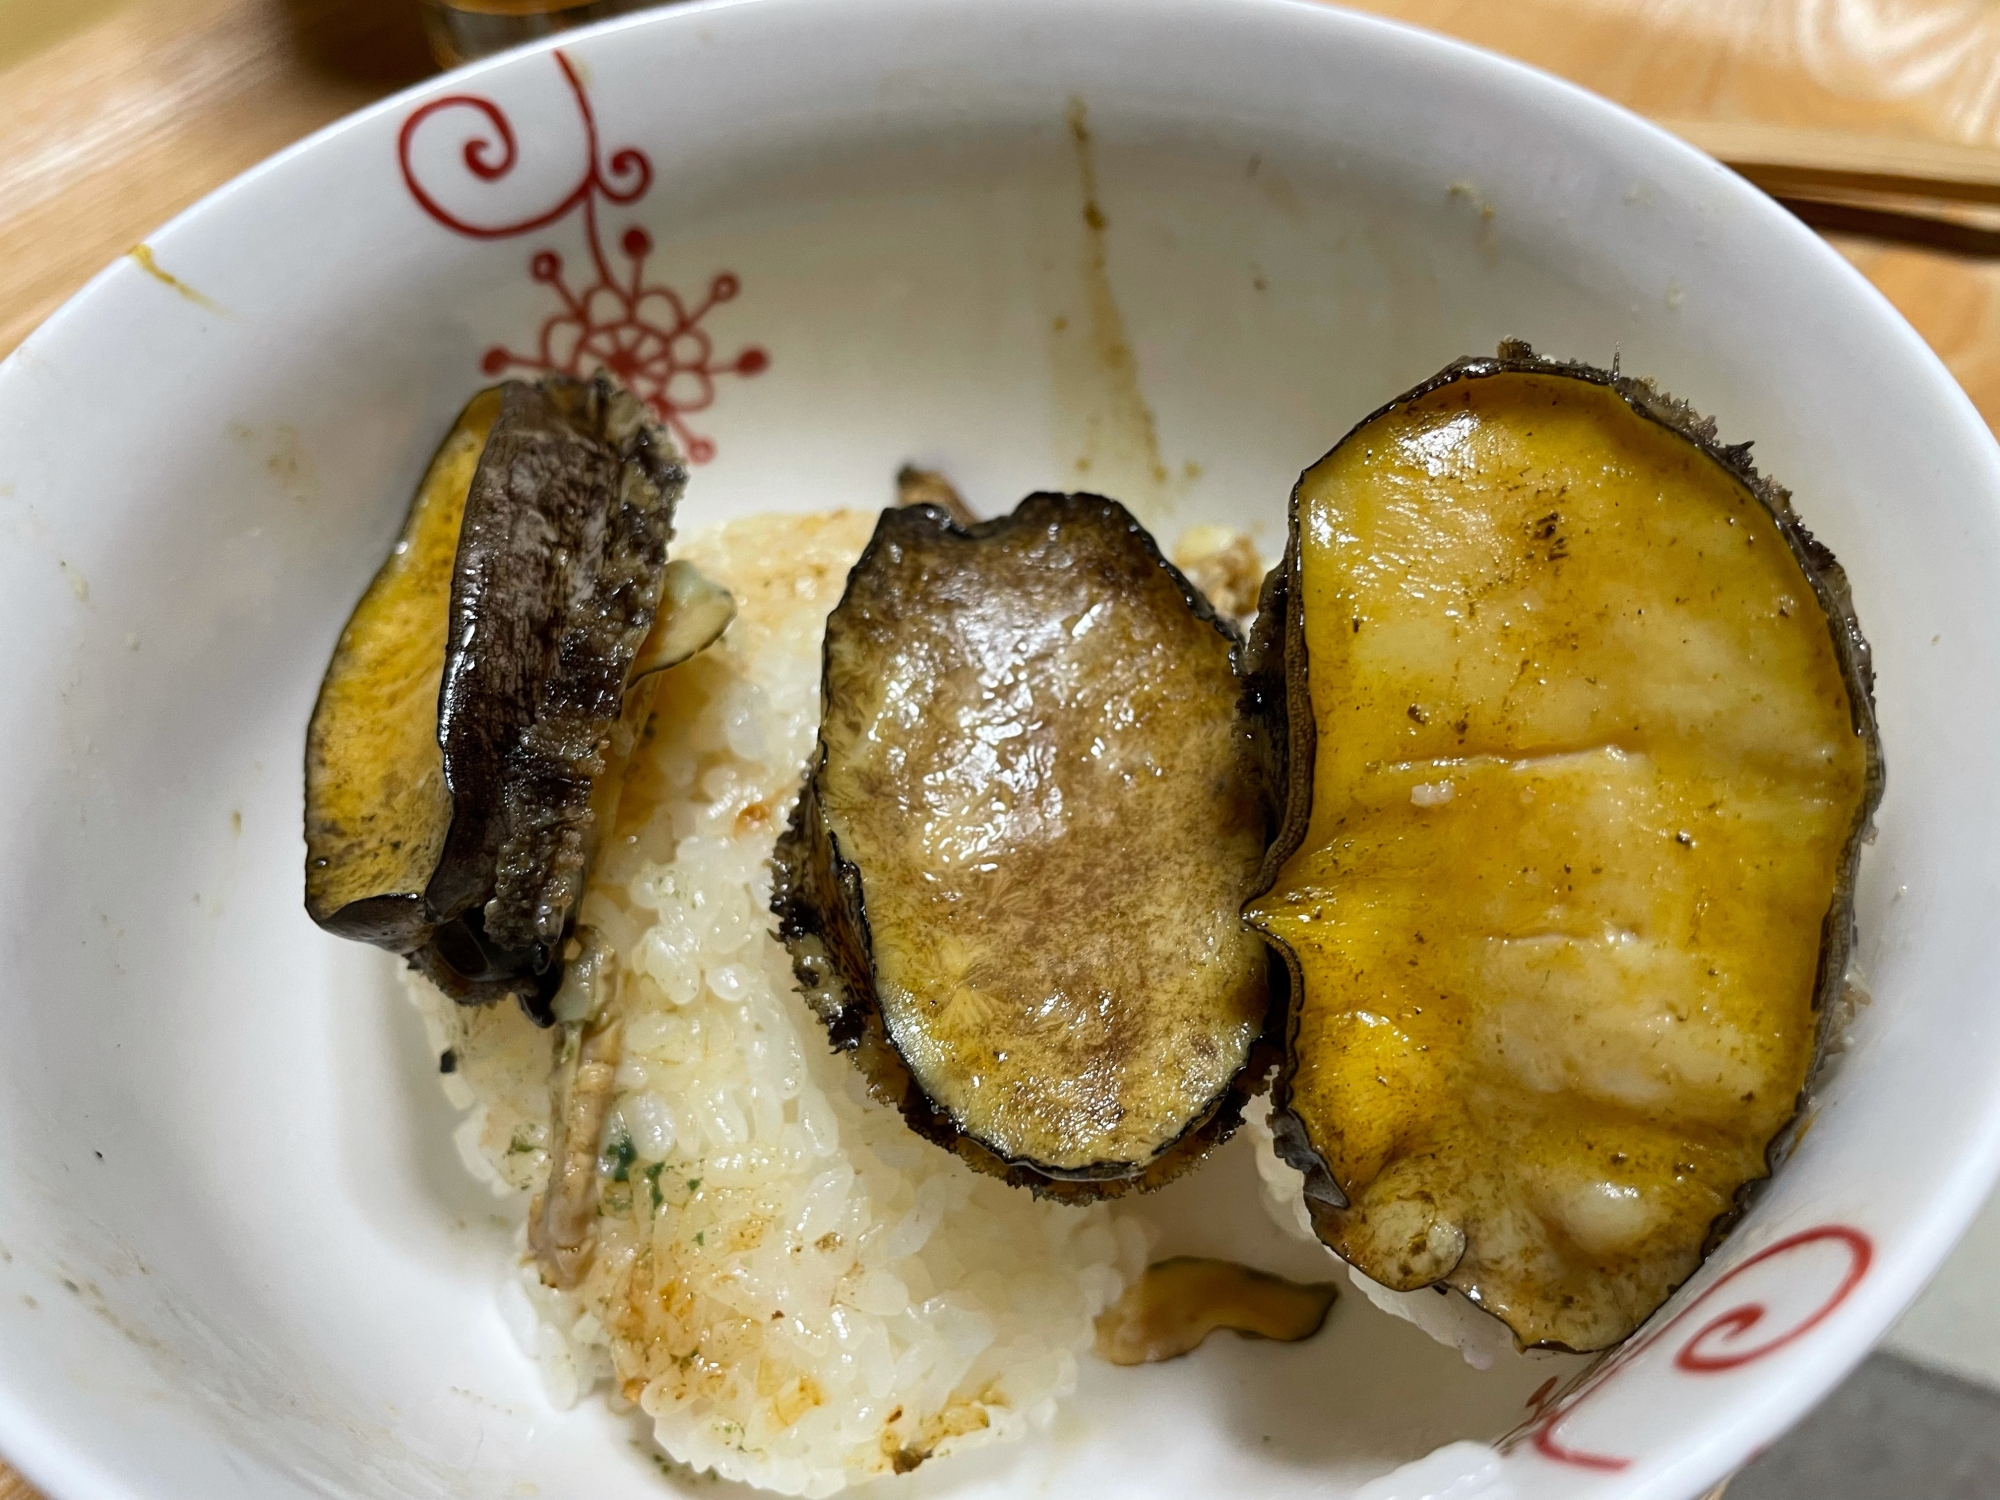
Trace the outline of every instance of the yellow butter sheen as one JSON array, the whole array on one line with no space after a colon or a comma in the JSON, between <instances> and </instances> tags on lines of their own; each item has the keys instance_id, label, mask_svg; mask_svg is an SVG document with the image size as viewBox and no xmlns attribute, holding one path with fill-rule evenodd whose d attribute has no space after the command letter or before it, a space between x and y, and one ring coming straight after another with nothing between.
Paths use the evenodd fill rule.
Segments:
<instances>
[{"instance_id":1,"label":"yellow butter sheen","mask_svg":"<svg viewBox=\"0 0 2000 1500\"><path fill-rule=\"evenodd\" d=\"M1249 917L1298 960L1290 1107L1352 1206L1320 1220L1338 1250L1376 1280L1405 1289L1445 1280L1502 1317L1522 1340L1598 1349L1624 1336L1698 1264L1710 1232L1793 1114L1814 1052L1821 939L1867 791L1867 760L1826 613L1768 508L1715 459L1599 383L1512 371L1447 383L1368 422L1301 480L1295 608L1302 608L1316 751L1307 835Z\"/></svg>"}]
</instances>

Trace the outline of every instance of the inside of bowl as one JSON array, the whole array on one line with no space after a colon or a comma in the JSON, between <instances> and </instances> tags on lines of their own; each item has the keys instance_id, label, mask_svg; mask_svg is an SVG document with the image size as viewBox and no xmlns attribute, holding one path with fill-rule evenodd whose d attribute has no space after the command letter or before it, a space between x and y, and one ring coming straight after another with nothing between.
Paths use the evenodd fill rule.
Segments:
<instances>
[{"instance_id":1,"label":"inside of bowl","mask_svg":"<svg viewBox=\"0 0 2000 1500\"><path fill-rule=\"evenodd\" d=\"M385 957L320 934L300 907L300 758L306 715L340 623L392 537L430 450L467 394L497 369L566 358L613 321L618 286L665 292L679 342L663 389L697 464L680 525L766 511L883 505L899 464L944 468L979 510L998 511L1034 488L1093 488L1124 498L1170 546L1181 529L1223 521L1281 549L1295 475L1368 411L1453 358L1525 336L1547 353L1615 358L1718 417L1726 440L1752 437L1809 522L1847 563L1879 670L1891 788L1861 887L1862 962L1873 1000L1796 1156L1684 1300L1746 1255L1819 1224L1865 1235L1868 1273L1814 1342L1703 1380L1672 1374L1673 1348L1650 1352L1549 1445L1621 1465L1574 1464L1524 1445L1537 1493L1674 1493L1740 1459L1861 1352L1937 1260L1995 1154L1993 958L1979 938L1995 879L1996 791L1984 771L1996 639L1983 570L1999 546L1991 444L1941 368L1832 255L1745 188L1579 94L1452 48L1315 6L696 5L499 62L428 96L483 100L510 122L519 162L485 197L464 148L481 106L398 100L221 194L150 243L192 298L127 262L0 368L0 1430L58 1495L658 1493L663 1478L631 1417L553 1411L496 1306L519 1209L489 1198L458 1165L420 1027ZM1479 1375L1415 1331L1348 1296L1318 1339L1291 1348L1222 1339L1172 1367L1115 1371L1086 1361L1080 1391L1044 1440L993 1450L894 1482L911 1492L1335 1495L1453 1438L1498 1438L1573 1364L1526 1360ZM1163 1247L1235 1255L1292 1274L1325 1274L1316 1248L1287 1241L1262 1213L1248 1138L1145 1207Z\"/></svg>"}]
</instances>

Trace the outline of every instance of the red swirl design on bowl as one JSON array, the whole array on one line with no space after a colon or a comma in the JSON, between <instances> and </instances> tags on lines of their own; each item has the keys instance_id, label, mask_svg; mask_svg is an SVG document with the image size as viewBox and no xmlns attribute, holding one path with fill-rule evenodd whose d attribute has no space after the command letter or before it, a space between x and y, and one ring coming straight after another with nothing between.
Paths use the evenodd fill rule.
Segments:
<instances>
[{"instance_id":1,"label":"red swirl design on bowl","mask_svg":"<svg viewBox=\"0 0 2000 1500\"><path fill-rule=\"evenodd\" d=\"M411 112L398 133L398 159L404 182L418 206L444 227L471 238L496 240L541 230L581 208L592 279L573 283L556 251L540 249L529 260L530 277L554 290L562 307L543 322L532 353L494 345L482 357L481 368L490 377L510 370L586 375L603 369L630 389L673 431L692 463L713 459L716 444L688 427L686 417L712 406L720 376L752 377L769 368L769 353L753 344L718 362L712 337L701 325L712 309L737 297L741 282L732 272L714 276L704 297L691 304L664 283L648 283L644 267L654 245L648 231L633 223L617 241L627 264L614 270L600 233L598 204L629 205L641 198L652 186L652 165L644 152L628 145L604 157L588 92L567 56L558 49L553 55L577 103L584 129L587 155L581 173L546 210L498 223L477 223L447 208L420 178L412 157L417 135L429 121L470 112L472 129L458 155L473 180L492 183L512 173L520 159L520 144L506 112L485 96L458 93L429 101Z\"/></svg>"},{"instance_id":2,"label":"red swirl design on bowl","mask_svg":"<svg viewBox=\"0 0 2000 1500\"><path fill-rule=\"evenodd\" d=\"M1560 1439L1561 1428L1589 1398L1602 1391L1616 1373L1682 1325L1738 1278L1760 1265L1814 1246L1837 1245L1847 1254L1846 1265L1832 1290L1798 1315L1780 1314L1784 1321L1774 1330L1766 1325L1772 1312L1763 1301L1749 1300L1716 1314L1693 1331L1677 1350L1669 1368L1686 1374L1707 1376L1731 1371L1760 1360L1799 1340L1829 1318L1865 1277L1875 1256L1872 1241L1864 1232L1846 1225L1828 1224L1794 1233L1749 1256L1730 1269L1651 1336L1622 1348L1590 1372L1573 1392L1550 1399L1550 1381L1529 1402L1535 1414L1503 1442L1509 1449L1525 1440L1544 1458L1574 1467L1603 1472L1622 1472L1634 1459L1571 1447Z\"/></svg>"},{"instance_id":3,"label":"red swirl design on bowl","mask_svg":"<svg viewBox=\"0 0 2000 1500\"><path fill-rule=\"evenodd\" d=\"M1729 1341L1758 1327L1768 1312L1763 1303L1749 1302L1719 1315L1696 1331L1675 1355L1675 1366L1690 1373L1712 1373L1733 1369L1755 1361L1798 1339L1829 1317L1866 1275L1874 1255L1871 1239L1849 1226L1829 1225L1795 1234L1753 1255L1726 1273L1680 1316L1684 1317L1738 1276L1765 1261L1807 1244L1838 1240L1849 1252L1849 1265L1836 1289L1805 1318L1750 1346L1732 1345Z\"/></svg>"}]
</instances>

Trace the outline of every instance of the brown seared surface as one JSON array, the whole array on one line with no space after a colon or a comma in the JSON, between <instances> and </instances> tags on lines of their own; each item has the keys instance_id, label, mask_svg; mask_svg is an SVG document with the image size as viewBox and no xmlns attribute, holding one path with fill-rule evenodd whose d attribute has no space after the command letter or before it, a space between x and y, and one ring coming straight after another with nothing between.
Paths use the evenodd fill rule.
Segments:
<instances>
[{"instance_id":1,"label":"brown seared surface","mask_svg":"<svg viewBox=\"0 0 2000 1500\"><path fill-rule=\"evenodd\" d=\"M552 377L536 386L511 381L466 503L451 601L451 641L439 706L438 732L454 804L453 827L428 899L442 919L483 900L486 940L504 952L546 954L556 947L578 896L590 849L592 788L622 709L624 688L662 597L673 511L686 479L671 445L634 398L601 377L591 383Z\"/></svg>"}]
</instances>

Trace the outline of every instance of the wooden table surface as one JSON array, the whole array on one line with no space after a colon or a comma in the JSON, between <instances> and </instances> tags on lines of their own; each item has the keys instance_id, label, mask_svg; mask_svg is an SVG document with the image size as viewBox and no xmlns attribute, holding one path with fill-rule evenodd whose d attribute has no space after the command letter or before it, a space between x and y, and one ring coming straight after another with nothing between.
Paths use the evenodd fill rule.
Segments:
<instances>
[{"instance_id":1,"label":"wooden table surface","mask_svg":"<svg viewBox=\"0 0 2000 1500\"><path fill-rule=\"evenodd\" d=\"M92 275L184 206L300 136L430 72L414 0L0 0L0 340L4 355ZM2000 8L1930 0L1929 24L1915 24L1916 0L1859 0L1839 6L1796 0L1365 0L1358 7L1430 27L1524 59L1661 119L1815 126L1992 147L2000 128ZM1960 380L1989 422L2000 426L2000 264L1961 260L1935 252L1837 238L1840 248L1904 312ZM0 1461L0 1500L36 1500L26 1484Z\"/></svg>"}]
</instances>

